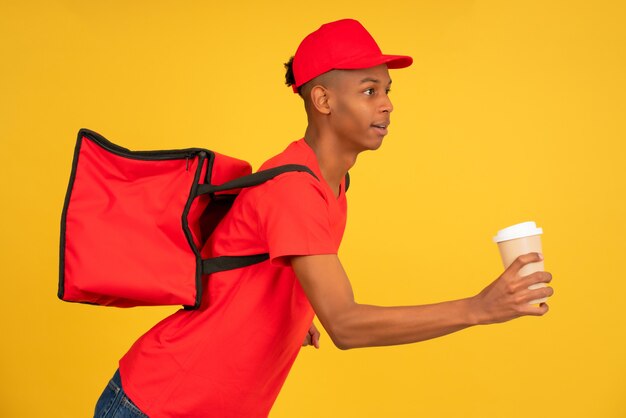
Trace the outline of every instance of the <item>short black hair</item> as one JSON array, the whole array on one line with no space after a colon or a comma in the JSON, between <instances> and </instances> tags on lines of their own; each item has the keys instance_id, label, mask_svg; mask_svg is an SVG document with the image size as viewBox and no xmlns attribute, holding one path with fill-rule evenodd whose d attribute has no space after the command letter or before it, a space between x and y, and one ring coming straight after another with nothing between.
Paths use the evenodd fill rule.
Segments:
<instances>
[{"instance_id":1,"label":"short black hair","mask_svg":"<svg viewBox=\"0 0 626 418\"><path fill-rule=\"evenodd\" d=\"M290 87L296 84L295 75L294 77L293 68L293 64L294 56L292 56L287 63L283 63L286 70L285 79L285 84ZM297 90L299 95L302 96L301 91L301 86L297 88Z\"/></svg>"}]
</instances>

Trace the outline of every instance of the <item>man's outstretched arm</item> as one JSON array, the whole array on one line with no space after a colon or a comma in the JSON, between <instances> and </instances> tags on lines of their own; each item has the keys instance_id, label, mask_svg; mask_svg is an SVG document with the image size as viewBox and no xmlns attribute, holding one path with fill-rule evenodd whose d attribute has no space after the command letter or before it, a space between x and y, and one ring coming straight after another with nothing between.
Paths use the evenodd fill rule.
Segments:
<instances>
[{"instance_id":1,"label":"man's outstretched arm","mask_svg":"<svg viewBox=\"0 0 626 418\"><path fill-rule=\"evenodd\" d=\"M526 264L539 261L541 256L535 252L521 256L497 279L475 297L427 305L387 307L360 304L355 302L350 282L337 255L295 256L291 261L294 270L320 321L337 347L343 349L362 347L406 344L438 337L475 325L507 321L525 315L544 315L548 310L548 305L544 303L539 306L529 305L529 301L553 295L552 287L529 290L527 286L540 282L550 283L552 276L547 272L537 272L523 277L519 277L519 270Z\"/></svg>"}]
</instances>

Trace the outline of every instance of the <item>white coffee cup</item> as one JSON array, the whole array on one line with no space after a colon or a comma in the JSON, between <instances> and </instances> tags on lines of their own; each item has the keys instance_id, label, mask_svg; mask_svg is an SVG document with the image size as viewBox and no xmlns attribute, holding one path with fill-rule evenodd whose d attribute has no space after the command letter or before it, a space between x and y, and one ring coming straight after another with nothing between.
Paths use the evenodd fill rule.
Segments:
<instances>
[{"instance_id":1,"label":"white coffee cup","mask_svg":"<svg viewBox=\"0 0 626 418\"><path fill-rule=\"evenodd\" d=\"M537 252L542 253L541 236L543 232L542 228L537 228L535 222L529 221L510 226L499 231L493 239L498 245L503 264L505 269L509 267L518 256L532 252ZM544 262L542 261L530 263L524 266L520 271L520 276L525 276L538 271L544 271ZM548 286L546 283L537 283L528 287L530 289L535 289ZM529 304L537 304L545 302L548 297L530 301Z\"/></svg>"}]
</instances>

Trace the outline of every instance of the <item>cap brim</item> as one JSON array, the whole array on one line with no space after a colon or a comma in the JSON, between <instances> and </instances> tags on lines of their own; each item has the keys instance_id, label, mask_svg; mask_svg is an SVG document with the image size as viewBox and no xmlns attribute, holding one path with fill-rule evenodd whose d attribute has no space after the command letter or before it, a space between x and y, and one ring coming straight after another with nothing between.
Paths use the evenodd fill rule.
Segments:
<instances>
[{"instance_id":1,"label":"cap brim","mask_svg":"<svg viewBox=\"0 0 626 418\"><path fill-rule=\"evenodd\" d=\"M335 69L361 69L373 67L384 64L386 64L389 69L397 69L409 67L413 62L413 57L401 55L377 55L373 56L356 58L352 58L348 61L342 63L335 66Z\"/></svg>"},{"instance_id":2,"label":"cap brim","mask_svg":"<svg viewBox=\"0 0 626 418\"><path fill-rule=\"evenodd\" d=\"M386 63L388 68L392 69L396 69L405 68L411 66L413 62L413 58L409 56L395 55L383 55L386 59L385 63Z\"/></svg>"}]
</instances>

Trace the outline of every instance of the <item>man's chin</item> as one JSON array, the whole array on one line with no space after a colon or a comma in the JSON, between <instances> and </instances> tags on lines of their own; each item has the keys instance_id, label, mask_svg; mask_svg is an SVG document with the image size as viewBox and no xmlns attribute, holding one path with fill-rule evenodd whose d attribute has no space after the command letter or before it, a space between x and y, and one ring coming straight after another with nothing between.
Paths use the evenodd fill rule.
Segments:
<instances>
[{"instance_id":1,"label":"man's chin","mask_svg":"<svg viewBox=\"0 0 626 418\"><path fill-rule=\"evenodd\" d=\"M373 151L377 150L382 146L383 142L383 136L372 138L368 138L365 140L361 140L352 142L352 148L357 154L366 151Z\"/></svg>"},{"instance_id":2,"label":"man's chin","mask_svg":"<svg viewBox=\"0 0 626 418\"><path fill-rule=\"evenodd\" d=\"M382 146L384 137L379 137L379 138L367 144L370 146L366 149L373 151L377 150L378 149Z\"/></svg>"}]
</instances>

